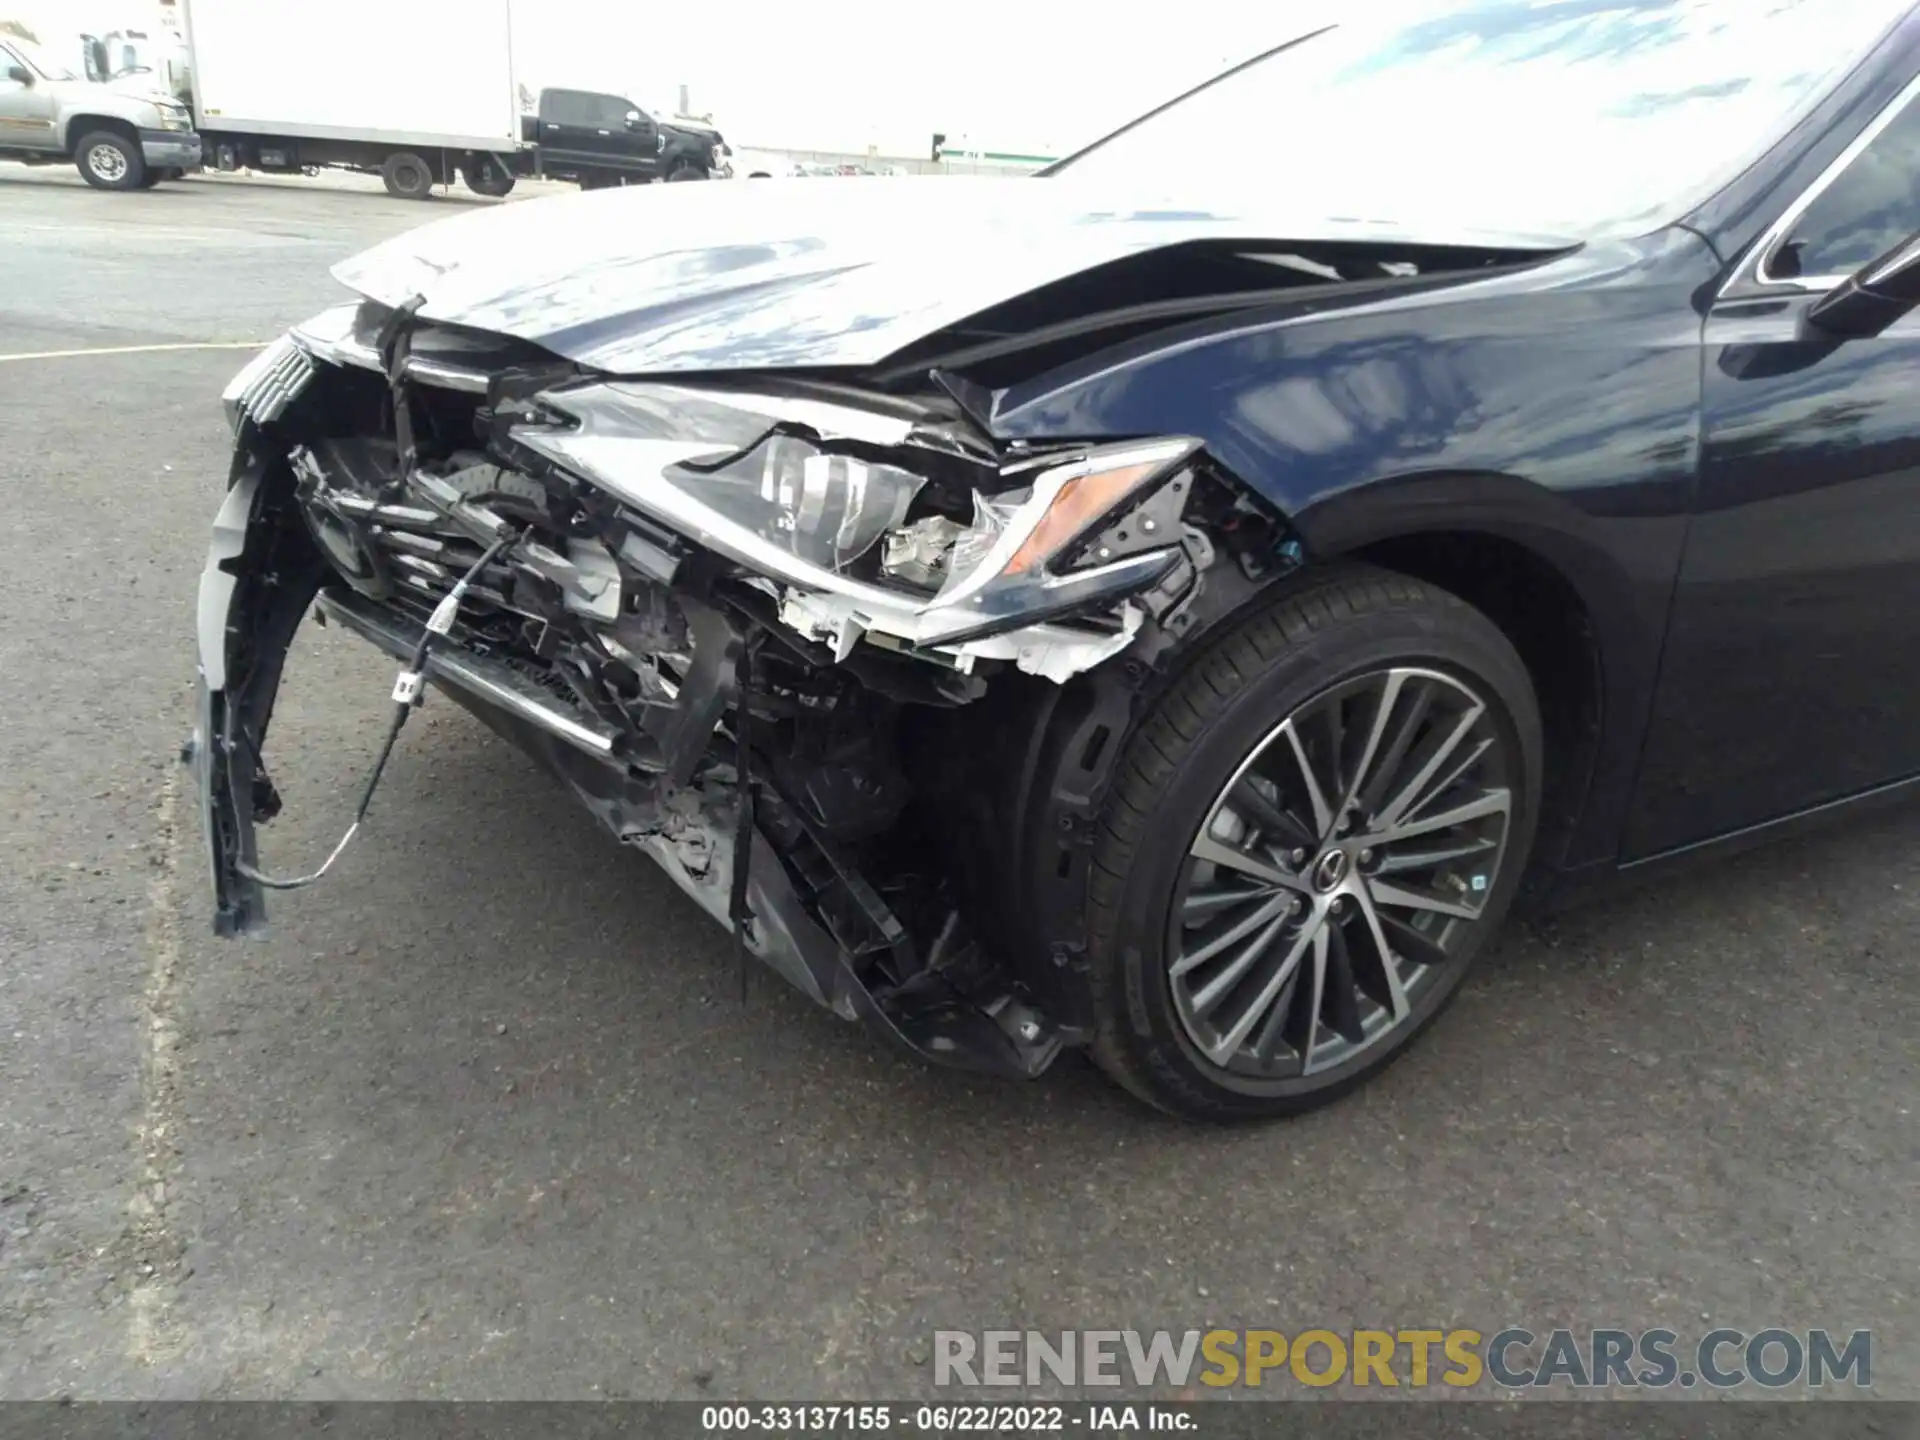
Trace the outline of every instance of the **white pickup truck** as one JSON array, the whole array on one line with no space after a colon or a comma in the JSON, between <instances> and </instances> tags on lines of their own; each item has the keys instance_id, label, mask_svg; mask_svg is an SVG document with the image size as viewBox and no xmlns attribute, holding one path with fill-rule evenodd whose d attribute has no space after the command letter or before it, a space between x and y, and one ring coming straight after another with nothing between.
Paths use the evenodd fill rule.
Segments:
<instances>
[{"instance_id":1,"label":"white pickup truck","mask_svg":"<svg viewBox=\"0 0 1920 1440\"><path fill-rule=\"evenodd\" d=\"M91 83L36 46L13 35L0 34L0 159L36 164L72 161L88 184L107 190L142 190L201 165L201 141L194 131L191 111L174 96L130 81L126 85Z\"/></svg>"}]
</instances>

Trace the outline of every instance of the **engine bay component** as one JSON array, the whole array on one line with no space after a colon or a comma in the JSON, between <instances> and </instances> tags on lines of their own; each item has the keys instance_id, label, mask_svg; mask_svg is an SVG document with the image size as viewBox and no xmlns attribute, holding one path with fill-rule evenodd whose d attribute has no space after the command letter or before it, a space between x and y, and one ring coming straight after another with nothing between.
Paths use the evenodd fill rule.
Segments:
<instances>
[{"instance_id":1,"label":"engine bay component","mask_svg":"<svg viewBox=\"0 0 1920 1440\"><path fill-rule=\"evenodd\" d=\"M937 590L943 586L949 574L956 545L968 532L967 528L943 515L931 515L889 532L886 537L881 567L884 574L920 589Z\"/></svg>"}]
</instances>

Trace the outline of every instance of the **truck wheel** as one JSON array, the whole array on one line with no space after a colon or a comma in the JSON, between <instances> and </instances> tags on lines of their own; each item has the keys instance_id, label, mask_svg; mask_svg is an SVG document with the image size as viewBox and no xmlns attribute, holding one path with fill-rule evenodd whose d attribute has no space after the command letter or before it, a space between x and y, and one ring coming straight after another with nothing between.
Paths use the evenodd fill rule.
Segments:
<instances>
[{"instance_id":1,"label":"truck wheel","mask_svg":"<svg viewBox=\"0 0 1920 1440\"><path fill-rule=\"evenodd\" d=\"M411 152L396 152L388 156L381 169L382 178L388 193L398 198L414 200L424 200L430 198L434 182L433 172L425 159Z\"/></svg>"},{"instance_id":2,"label":"truck wheel","mask_svg":"<svg viewBox=\"0 0 1920 1440\"><path fill-rule=\"evenodd\" d=\"M91 186L106 190L125 191L143 188L147 175L147 167L139 146L125 135L115 131L102 130L89 133L82 137L75 150L75 163L83 179Z\"/></svg>"},{"instance_id":3,"label":"truck wheel","mask_svg":"<svg viewBox=\"0 0 1920 1440\"><path fill-rule=\"evenodd\" d=\"M687 165L673 171L667 178L670 183L703 180L708 178L705 172L692 165Z\"/></svg>"},{"instance_id":4,"label":"truck wheel","mask_svg":"<svg viewBox=\"0 0 1920 1440\"><path fill-rule=\"evenodd\" d=\"M516 178L490 156L465 163L462 172L464 181L470 190L484 197L501 198L509 194L515 186Z\"/></svg>"}]
</instances>

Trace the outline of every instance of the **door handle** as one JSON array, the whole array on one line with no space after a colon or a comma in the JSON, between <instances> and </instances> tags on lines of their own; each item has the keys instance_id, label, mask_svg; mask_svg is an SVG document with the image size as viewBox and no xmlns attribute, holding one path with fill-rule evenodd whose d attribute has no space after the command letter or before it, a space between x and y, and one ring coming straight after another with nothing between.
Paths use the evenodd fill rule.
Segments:
<instances>
[{"instance_id":1,"label":"door handle","mask_svg":"<svg viewBox=\"0 0 1920 1440\"><path fill-rule=\"evenodd\" d=\"M611 132L607 129L601 129L596 133L603 137L609 137Z\"/></svg>"}]
</instances>

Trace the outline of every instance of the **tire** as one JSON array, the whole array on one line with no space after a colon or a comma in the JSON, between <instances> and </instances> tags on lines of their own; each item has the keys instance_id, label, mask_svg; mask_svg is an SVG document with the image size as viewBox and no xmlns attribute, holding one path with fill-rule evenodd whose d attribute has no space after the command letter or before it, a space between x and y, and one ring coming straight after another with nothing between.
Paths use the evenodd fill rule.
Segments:
<instances>
[{"instance_id":1,"label":"tire","mask_svg":"<svg viewBox=\"0 0 1920 1440\"><path fill-rule=\"evenodd\" d=\"M462 168L462 177L467 186L473 193L489 198L503 198L515 188L516 177L502 168L498 162L489 156L465 162Z\"/></svg>"},{"instance_id":2,"label":"tire","mask_svg":"<svg viewBox=\"0 0 1920 1440\"><path fill-rule=\"evenodd\" d=\"M671 183L704 180L708 178L705 172L692 165L686 165L675 170L666 179Z\"/></svg>"},{"instance_id":3,"label":"tire","mask_svg":"<svg viewBox=\"0 0 1920 1440\"><path fill-rule=\"evenodd\" d=\"M1094 842L1088 889L1088 976L1096 1019L1093 1056L1112 1078L1147 1102L1182 1117L1218 1121L1276 1118L1309 1110L1346 1094L1392 1062L1439 1015L1501 924L1518 888L1536 828L1543 745L1538 706L1525 665L1497 626L1454 596L1398 574L1356 567L1330 571L1246 617L1196 655L1135 729L1122 754ZM1338 830L1332 815L1346 794L1355 796L1353 830ZM1319 775L1320 804L1303 775L1310 763ZM1251 855L1265 868L1255 880L1240 870ZM1175 909L1209 918L1174 924ZM1259 1000L1284 983L1266 1011Z\"/></svg>"},{"instance_id":4,"label":"tire","mask_svg":"<svg viewBox=\"0 0 1920 1440\"><path fill-rule=\"evenodd\" d=\"M75 164L85 182L96 188L113 191L127 191L144 188L148 170L139 145L123 133L111 130L97 130L84 135L74 150Z\"/></svg>"},{"instance_id":5,"label":"tire","mask_svg":"<svg viewBox=\"0 0 1920 1440\"><path fill-rule=\"evenodd\" d=\"M431 198L434 180L433 170L424 158L411 152L394 152L388 156L381 168L381 175L388 193L397 198L413 200L426 200Z\"/></svg>"}]
</instances>

